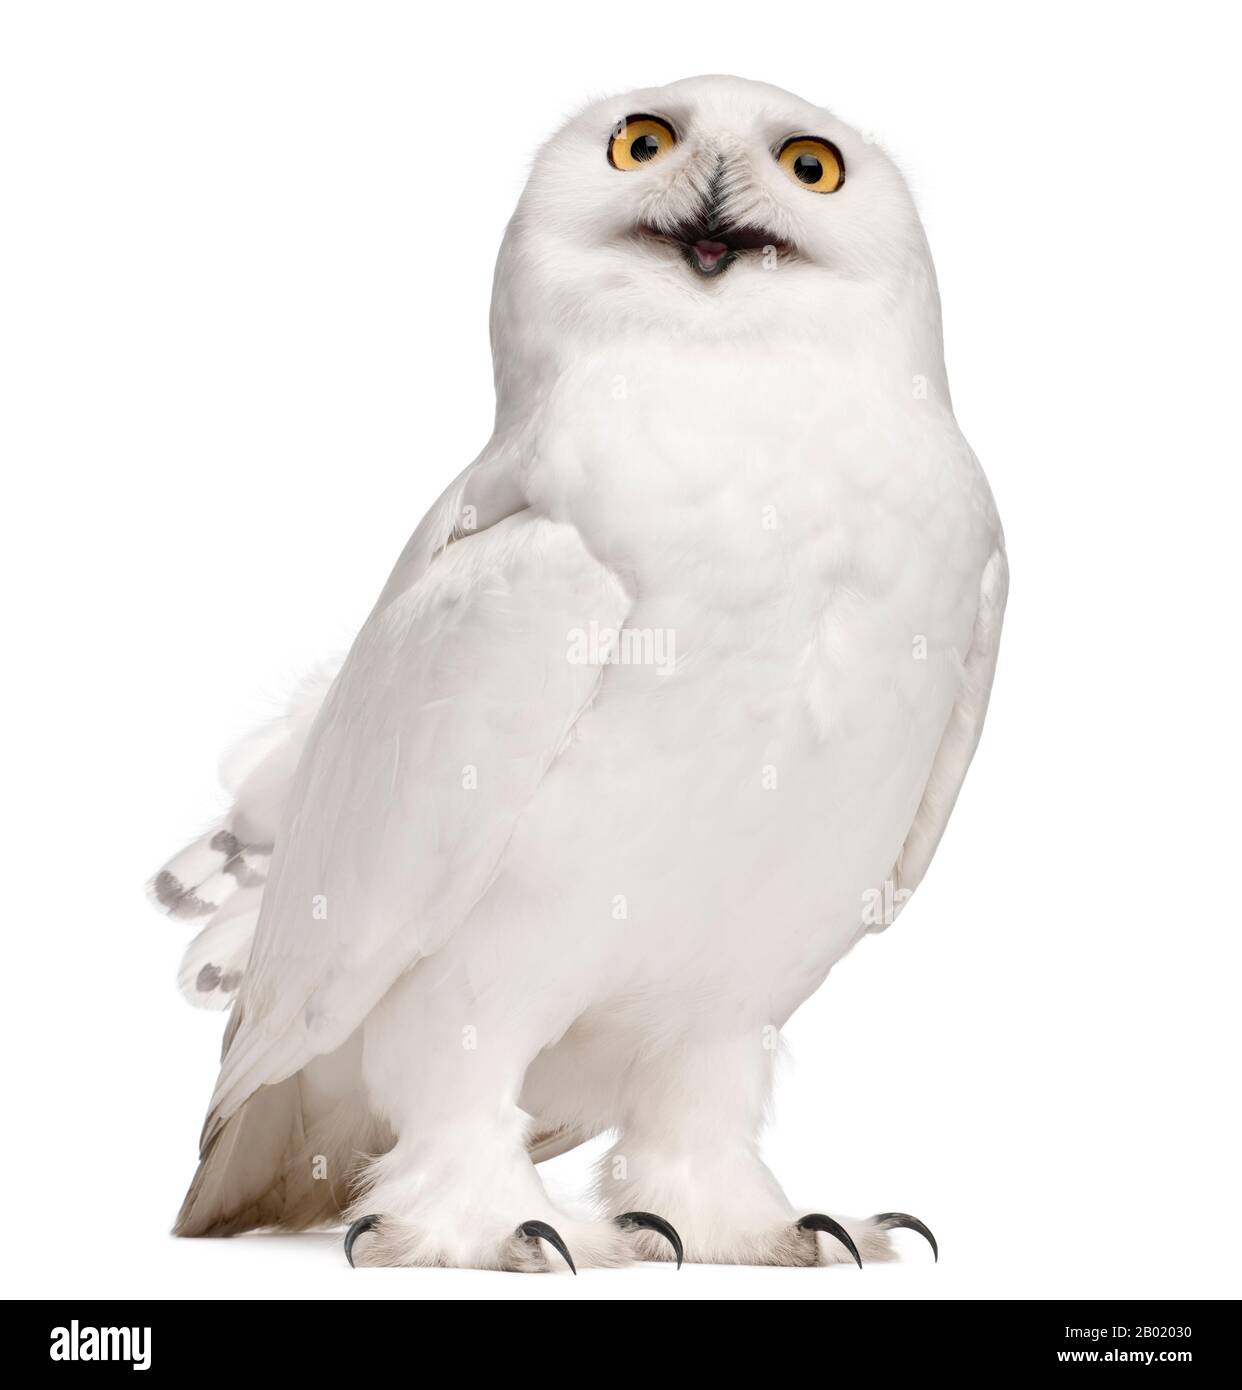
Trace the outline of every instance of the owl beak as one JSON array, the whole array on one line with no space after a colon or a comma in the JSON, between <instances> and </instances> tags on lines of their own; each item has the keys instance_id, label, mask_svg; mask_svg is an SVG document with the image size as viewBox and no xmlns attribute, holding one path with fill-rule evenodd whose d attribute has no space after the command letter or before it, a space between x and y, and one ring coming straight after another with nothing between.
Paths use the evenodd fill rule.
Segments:
<instances>
[{"instance_id":1,"label":"owl beak","mask_svg":"<svg viewBox=\"0 0 1242 1390\"><path fill-rule=\"evenodd\" d=\"M786 253L793 248L763 227L739 227L721 223L710 217L703 224L679 229L675 238L680 244L684 259L700 276L709 277L721 274L744 253L755 252L777 254Z\"/></svg>"},{"instance_id":2,"label":"owl beak","mask_svg":"<svg viewBox=\"0 0 1242 1390\"><path fill-rule=\"evenodd\" d=\"M723 259L729 255L730 248L726 243L714 240L700 239L693 244L692 250L695 258L695 267L701 273L707 275L715 273Z\"/></svg>"},{"instance_id":3,"label":"owl beak","mask_svg":"<svg viewBox=\"0 0 1242 1390\"><path fill-rule=\"evenodd\" d=\"M724 221L718 204L714 200L705 204L699 217L670 229L644 225L638 229L646 235L678 247L687 265L698 275L707 278L721 276L744 252L788 253L793 248L764 228L755 226L735 226Z\"/></svg>"}]
</instances>

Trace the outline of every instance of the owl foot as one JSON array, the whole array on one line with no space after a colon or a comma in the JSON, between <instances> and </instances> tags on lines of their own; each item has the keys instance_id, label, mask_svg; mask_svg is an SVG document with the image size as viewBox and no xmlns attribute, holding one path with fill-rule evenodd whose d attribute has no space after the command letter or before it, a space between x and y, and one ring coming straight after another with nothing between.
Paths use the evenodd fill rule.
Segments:
<instances>
[{"instance_id":1,"label":"owl foot","mask_svg":"<svg viewBox=\"0 0 1242 1390\"><path fill-rule=\"evenodd\" d=\"M795 1220L788 1217L764 1224L725 1225L728 1218L718 1215L710 1226L690 1223L685 1257L692 1263L809 1267L839 1264L859 1267L898 1259L889 1232L901 1226L923 1235L939 1258L935 1240L929 1229L915 1217L889 1212L868 1219L836 1218L814 1212Z\"/></svg>"},{"instance_id":2,"label":"owl foot","mask_svg":"<svg viewBox=\"0 0 1242 1390\"><path fill-rule=\"evenodd\" d=\"M627 1237L630 1232L651 1231L667 1240L673 1249L678 1267L682 1265L683 1247L677 1232L666 1220L651 1213L635 1211L625 1213L610 1223L578 1223L580 1231L586 1233L590 1264L617 1265L638 1257ZM556 1228L541 1220L528 1220L520 1224L487 1262L486 1267L522 1272L548 1272L550 1266L539 1242L551 1245L576 1276L577 1268L568 1245ZM359 1238L373 1232L380 1237L363 1262L369 1264L450 1263L441 1259L410 1257L408 1237L389 1235L379 1215L369 1214L352 1221L344 1237L344 1249L349 1266L354 1267L354 1247ZM603 1226L613 1237L600 1239L597 1229Z\"/></svg>"}]
</instances>

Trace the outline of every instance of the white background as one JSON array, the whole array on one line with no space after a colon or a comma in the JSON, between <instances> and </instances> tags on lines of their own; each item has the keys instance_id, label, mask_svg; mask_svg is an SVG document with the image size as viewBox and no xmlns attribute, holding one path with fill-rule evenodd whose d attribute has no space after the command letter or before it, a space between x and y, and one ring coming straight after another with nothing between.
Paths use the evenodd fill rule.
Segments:
<instances>
[{"instance_id":1,"label":"white background","mask_svg":"<svg viewBox=\"0 0 1242 1390\"><path fill-rule=\"evenodd\" d=\"M6 1291L19 1296L941 1299L1239 1294L1237 1052L1238 360L1236 43L1225 6L747 3L619 5L45 3L0 10L0 414L7 633L3 1000ZM455 1271L349 1271L335 1236L178 1242L166 1234L192 1169L223 1018L188 1010L172 983L187 930L150 912L142 882L221 808L216 758L322 656L346 647L423 509L487 439L492 409L486 318L493 255L536 145L585 98L706 71L738 72L789 87L876 134L907 172L925 217L943 288L949 371L962 424L989 473L1007 528L1014 584L995 698L980 754L931 875L895 929L865 942L793 1020L767 1155L795 1201L834 1212L916 1211L939 1233L941 1263L911 1234L899 1266L796 1270L654 1267L547 1278ZM558 1184L583 1177L584 1157L545 1169Z\"/></svg>"}]
</instances>

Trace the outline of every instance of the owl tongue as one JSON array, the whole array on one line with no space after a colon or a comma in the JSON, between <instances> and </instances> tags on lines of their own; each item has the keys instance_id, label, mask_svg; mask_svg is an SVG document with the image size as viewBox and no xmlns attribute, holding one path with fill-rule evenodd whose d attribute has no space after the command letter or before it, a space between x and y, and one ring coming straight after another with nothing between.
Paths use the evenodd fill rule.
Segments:
<instances>
[{"instance_id":1,"label":"owl tongue","mask_svg":"<svg viewBox=\"0 0 1242 1390\"><path fill-rule=\"evenodd\" d=\"M694 245L693 249L700 269L706 271L713 270L722 257L727 254L729 247L723 243L711 240L697 240Z\"/></svg>"}]
</instances>

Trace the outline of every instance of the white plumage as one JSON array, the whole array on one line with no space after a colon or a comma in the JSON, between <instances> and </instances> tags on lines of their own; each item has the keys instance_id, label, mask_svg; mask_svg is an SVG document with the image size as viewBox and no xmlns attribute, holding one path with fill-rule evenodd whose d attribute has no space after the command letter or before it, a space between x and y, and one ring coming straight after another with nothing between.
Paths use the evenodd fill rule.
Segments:
<instances>
[{"instance_id":1,"label":"white plumage","mask_svg":"<svg viewBox=\"0 0 1242 1390\"><path fill-rule=\"evenodd\" d=\"M544 1269L551 1226L580 1265L671 1253L661 1235L612 1219L637 1208L672 1223L690 1260L807 1263L850 1257L839 1239L803 1226L756 1150L779 1027L865 932L886 925L926 872L981 732L1007 591L1003 537L986 481L954 420L945 379L935 274L909 193L886 155L828 113L764 84L708 76L593 105L542 150L499 253L492 316L498 416L492 441L421 523L322 703L303 701L242 786L231 818L156 879L159 900L175 914L210 918L182 970L185 990L225 1004L245 958L198 1173L177 1223L185 1235L376 1216L356 1233L358 1261ZM599 1175L600 1220L577 1221L552 1208L532 1162L607 1129L619 1136ZM865 1260L887 1254L886 1223L840 1220ZM809 137L810 165L782 156L791 137Z\"/></svg>"}]
</instances>

